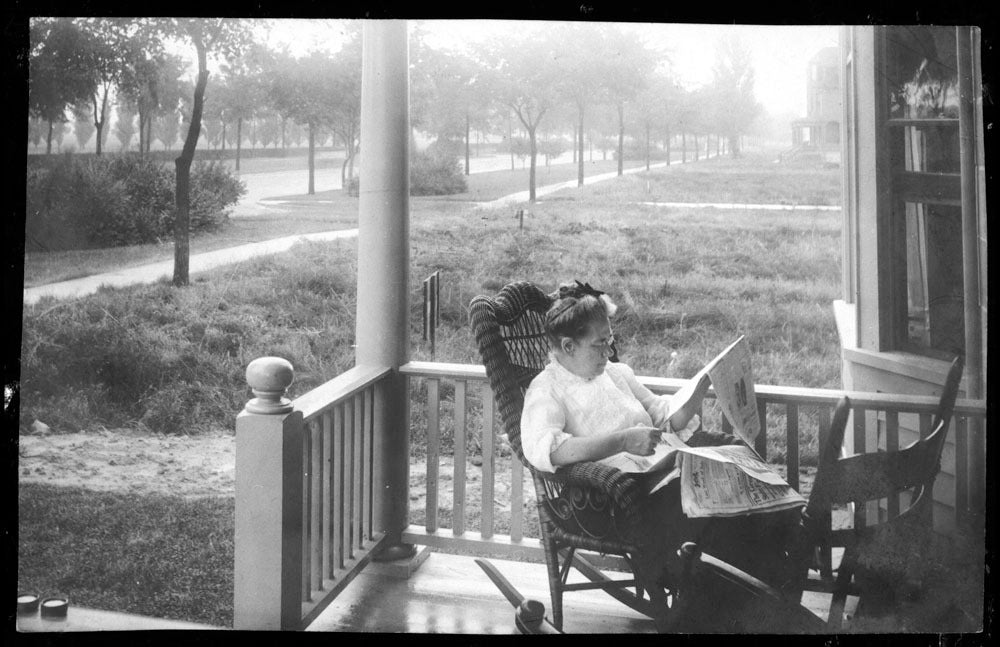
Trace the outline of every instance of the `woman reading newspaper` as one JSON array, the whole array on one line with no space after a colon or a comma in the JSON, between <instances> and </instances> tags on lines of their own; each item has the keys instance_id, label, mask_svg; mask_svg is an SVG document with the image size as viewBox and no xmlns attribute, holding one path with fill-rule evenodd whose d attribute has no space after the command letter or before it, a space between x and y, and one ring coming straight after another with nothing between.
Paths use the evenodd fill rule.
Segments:
<instances>
[{"instance_id":1,"label":"woman reading newspaper","mask_svg":"<svg viewBox=\"0 0 1000 647\"><path fill-rule=\"evenodd\" d=\"M606 294L578 282L561 286L546 316L546 330L551 349L549 363L527 388L521 420L521 440L525 458L538 470L554 472L564 465L582 461L596 461L620 456L647 457L665 440L676 442L678 434L687 446L733 445L741 442L728 434L703 432L696 412L711 383L707 375L702 375L681 405L668 396L657 396L638 382L631 368L624 363L608 361L614 352L610 318L617 308ZM781 586L790 575L786 549L798 524L798 508L719 518L689 518L682 509L679 478L643 498L631 526L622 529L628 541L643 548L637 568L649 569L667 589L679 580L680 563L675 551L685 541L696 541L702 549L772 585Z\"/></svg>"}]
</instances>

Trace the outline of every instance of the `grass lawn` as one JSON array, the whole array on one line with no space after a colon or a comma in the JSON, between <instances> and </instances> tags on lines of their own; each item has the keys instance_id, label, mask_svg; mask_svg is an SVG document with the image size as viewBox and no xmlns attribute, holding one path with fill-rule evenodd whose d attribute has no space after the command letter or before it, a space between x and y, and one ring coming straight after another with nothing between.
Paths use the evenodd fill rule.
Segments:
<instances>
[{"instance_id":1,"label":"grass lawn","mask_svg":"<svg viewBox=\"0 0 1000 647\"><path fill-rule=\"evenodd\" d=\"M73 488L60 488L23 483L18 490L18 584L45 595L67 594L72 603L95 608L232 627L234 499L228 498L189 500L166 496L143 496L103 493Z\"/></svg>"}]
</instances>

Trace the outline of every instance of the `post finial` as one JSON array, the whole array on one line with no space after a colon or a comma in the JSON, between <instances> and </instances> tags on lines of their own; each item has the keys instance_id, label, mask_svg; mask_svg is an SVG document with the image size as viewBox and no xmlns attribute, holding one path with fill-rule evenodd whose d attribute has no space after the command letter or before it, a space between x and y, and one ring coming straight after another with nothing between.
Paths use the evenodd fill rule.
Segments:
<instances>
[{"instance_id":1,"label":"post finial","mask_svg":"<svg viewBox=\"0 0 1000 647\"><path fill-rule=\"evenodd\" d=\"M290 400L284 397L286 391L294 378L294 372L292 364L283 358L267 356L256 359L249 363L246 370L246 379L255 397L246 404L245 410L251 413L264 414L281 414L290 412L293 408Z\"/></svg>"}]
</instances>

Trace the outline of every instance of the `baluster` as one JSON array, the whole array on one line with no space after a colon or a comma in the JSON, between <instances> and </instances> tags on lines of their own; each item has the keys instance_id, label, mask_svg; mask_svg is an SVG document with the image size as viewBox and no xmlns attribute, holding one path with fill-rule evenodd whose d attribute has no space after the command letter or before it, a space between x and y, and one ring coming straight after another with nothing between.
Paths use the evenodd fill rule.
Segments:
<instances>
[{"instance_id":1,"label":"baluster","mask_svg":"<svg viewBox=\"0 0 1000 647\"><path fill-rule=\"evenodd\" d=\"M463 379L455 383L455 424L453 453L454 457L453 488L453 534L459 536L465 533L465 491L466 469L466 410L467 406L466 389L466 383Z\"/></svg>"},{"instance_id":2,"label":"baluster","mask_svg":"<svg viewBox=\"0 0 1000 647\"><path fill-rule=\"evenodd\" d=\"M440 451L439 381L434 378L427 378L427 403L426 496L425 525L427 532L432 533L436 531L438 526L438 490Z\"/></svg>"},{"instance_id":3,"label":"baluster","mask_svg":"<svg viewBox=\"0 0 1000 647\"><path fill-rule=\"evenodd\" d=\"M352 427L352 463L353 467L351 533L352 557L356 555L356 551L363 547L360 541L362 509L361 496L363 480L362 449L363 421L363 403L359 395L355 395L352 399L354 406L354 423Z\"/></svg>"},{"instance_id":4,"label":"baluster","mask_svg":"<svg viewBox=\"0 0 1000 647\"><path fill-rule=\"evenodd\" d=\"M344 535L345 503L345 437L344 427L345 405L341 404L334 407L333 418L334 436L332 449L333 467L333 518L332 539L333 543L332 550L334 569L343 569L345 565Z\"/></svg>"},{"instance_id":5,"label":"baluster","mask_svg":"<svg viewBox=\"0 0 1000 647\"><path fill-rule=\"evenodd\" d=\"M786 404L786 479L790 486L798 492L800 488L799 477L799 439L798 406L792 403Z\"/></svg>"},{"instance_id":6,"label":"baluster","mask_svg":"<svg viewBox=\"0 0 1000 647\"><path fill-rule=\"evenodd\" d=\"M520 542L523 537L523 465L512 450L510 457L512 470L511 491L510 501L511 509L510 537L513 542Z\"/></svg>"},{"instance_id":7,"label":"baluster","mask_svg":"<svg viewBox=\"0 0 1000 647\"><path fill-rule=\"evenodd\" d=\"M347 399L344 404L344 448L343 452L344 470L344 512L342 518L342 537L345 562L354 558L353 530L350 523L353 518L353 496L355 480L355 467L352 459L354 440L354 399Z\"/></svg>"},{"instance_id":8,"label":"baluster","mask_svg":"<svg viewBox=\"0 0 1000 647\"><path fill-rule=\"evenodd\" d=\"M333 468L331 450L333 437L332 420L332 413L328 411L323 413L321 420L322 428L322 445L323 449L322 456L323 475L322 482L322 543L321 566L322 577L326 579L333 579L333 560L331 556L332 527L333 523L332 490Z\"/></svg>"},{"instance_id":9,"label":"baluster","mask_svg":"<svg viewBox=\"0 0 1000 647\"><path fill-rule=\"evenodd\" d=\"M362 492L364 501L363 528L363 541L368 541L372 539L373 509L373 456L374 424L374 390L372 386L364 391L365 413L364 456L363 461L365 474L364 487Z\"/></svg>"},{"instance_id":10,"label":"baluster","mask_svg":"<svg viewBox=\"0 0 1000 647\"><path fill-rule=\"evenodd\" d=\"M494 487L494 403L491 390L488 384L483 384L482 461L482 482L481 535L485 540L493 537L493 509Z\"/></svg>"},{"instance_id":11,"label":"baluster","mask_svg":"<svg viewBox=\"0 0 1000 647\"><path fill-rule=\"evenodd\" d=\"M821 456L824 448L828 445L829 441L831 421L831 407L820 407L817 409L819 448L819 455ZM828 543L824 543L819 550L820 573L823 578L828 579L832 576L832 546ZM832 528L832 515L831 511L827 511L823 515L821 522L823 528ZM843 445L840 452L843 453Z\"/></svg>"},{"instance_id":12,"label":"baluster","mask_svg":"<svg viewBox=\"0 0 1000 647\"><path fill-rule=\"evenodd\" d=\"M386 408L386 390L385 381L379 381L373 388L373 431L372 454L372 488L373 494L371 515L373 532L380 532L385 529L380 527L383 516L382 509L389 503L383 500L386 498L381 489L384 482L381 463L376 457L384 456ZM408 431L409 415L409 397L407 397L405 407L407 412L404 416ZM409 394L408 379L405 392Z\"/></svg>"},{"instance_id":13,"label":"baluster","mask_svg":"<svg viewBox=\"0 0 1000 647\"><path fill-rule=\"evenodd\" d=\"M756 451L765 463L767 459L767 434L766 411L767 402L760 398L757 398L757 403L760 431L754 442Z\"/></svg>"},{"instance_id":14,"label":"baluster","mask_svg":"<svg viewBox=\"0 0 1000 647\"><path fill-rule=\"evenodd\" d=\"M966 514L968 506L968 490L969 486L968 457L969 446L966 419L954 416L952 424L955 431L955 502L956 525L961 527L965 524Z\"/></svg>"},{"instance_id":15,"label":"baluster","mask_svg":"<svg viewBox=\"0 0 1000 647\"><path fill-rule=\"evenodd\" d=\"M892 453L898 451L899 447L899 423L897 411L886 411L886 452ZM900 506L900 500L899 493L892 493L887 500L886 507L889 519L895 518L899 514Z\"/></svg>"},{"instance_id":16,"label":"baluster","mask_svg":"<svg viewBox=\"0 0 1000 647\"><path fill-rule=\"evenodd\" d=\"M311 434L308 427L303 434L302 451L302 490L303 494L302 509L302 525L303 531L301 537L302 572L301 583L302 601L311 601L311 589L310 584L311 574L310 563L312 555L309 544L311 529L311 506L312 490L310 484L310 474L312 467L310 458L311 446Z\"/></svg>"},{"instance_id":17,"label":"baluster","mask_svg":"<svg viewBox=\"0 0 1000 647\"><path fill-rule=\"evenodd\" d=\"M862 454L867 452L867 431L866 426L867 409L860 407L854 409L853 432L854 453ZM866 505L859 506L855 504L854 509L854 527L858 528L866 526L869 512Z\"/></svg>"},{"instance_id":18,"label":"baluster","mask_svg":"<svg viewBox=\"0 0 1000 647\"><path fill-rule=\"evenodd\" d=\"M310 517L309 540L311 545L310 558L310 585L312 590L322 590L322 583L321 565L322 557L322 544L321 511L323 500L321 496L322 468L322 446L320 438L320 428L314 423L309 425L310 439L311 472L310 477Z\"/></svg>"}]
</instances>

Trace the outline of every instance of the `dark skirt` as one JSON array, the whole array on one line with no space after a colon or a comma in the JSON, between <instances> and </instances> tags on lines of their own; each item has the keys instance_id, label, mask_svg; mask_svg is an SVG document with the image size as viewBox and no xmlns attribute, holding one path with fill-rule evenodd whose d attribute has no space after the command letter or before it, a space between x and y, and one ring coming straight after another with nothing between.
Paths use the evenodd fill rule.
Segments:
<instances>
[{"instance_id":1,"label":"dark skirt","mask_svg":"<svg viewBox=\"0 0 1000 647\"><path fill-rule=\"evenodd\" d=\"M637 566L645 572L655 574L656 580L668 588L673 588L679 580L681 564L677 551L681 544L688 541L697 543L701 550L744 571L768 584L779 588L795 575L789 556L800 526L801 508L728 517L690 518L683 513L681 502L679 478L638 503L640 507L622 530L626 540L641 548ZM729 435L699 433L688 442L693 446L732 444L735 440Z\"/></svg>"}]
</instances>

